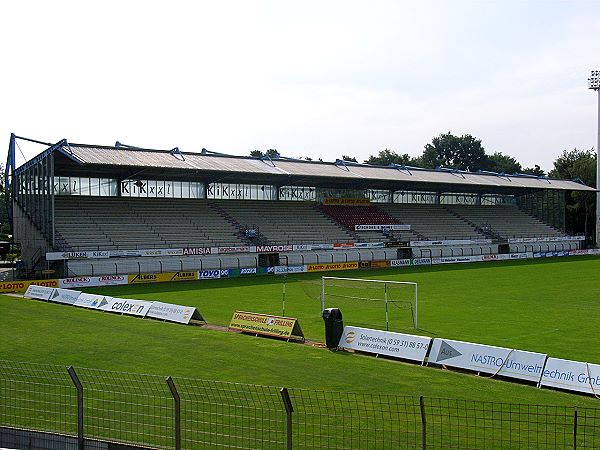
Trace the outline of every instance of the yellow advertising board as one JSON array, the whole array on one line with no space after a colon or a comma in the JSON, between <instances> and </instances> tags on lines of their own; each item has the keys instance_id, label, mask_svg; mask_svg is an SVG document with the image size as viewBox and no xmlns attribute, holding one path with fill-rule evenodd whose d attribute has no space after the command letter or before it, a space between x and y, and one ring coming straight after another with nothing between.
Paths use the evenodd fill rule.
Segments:
<instances>
[{"instance_id":1,"label":"yellow advertising board","mask_svg":"<svg viewBox=\"0 0 600 450\"><path fill-rule=\"evenodd\" d=\"M370 200L367 198L344 198L326 197L322 200L324 205L344 205L349 206L362 205L366 205L370 204Z\"/></svg>"},{"instance_id":2,"label":"yellow advertising board","mask_svg":"<svg viewBox=\"0 0 600 450\"><path fill-rule=\"evenodd\" d=\"M312 264L307 264L307 271L310 272L328 271L343 270L356 269L360 266L358 262L342 262L338 263L334 263Z\"/></svg>"},{"instance_id":3,"label":"yellow advertising board","mask_svg":"<svg viewBox=\"0 0 600 450\"><path fill-rule=\"evenodd\" d=\"M179 281L198 280L198 271L181 271L179 272L169 272L150 274L143 274L143 273L132 275L128 275L128 283L131 284L152 283L175 281Z\"/></svg>"},{"instance_id":4,"label":"yellow advertising board","mask_svg":"<svg viewBox=\"0 0 600 450\"><path fill-rule=\"evenodd\" d=\"M43 280L32 280L14 281L0 282L0 293L15 292L25 292L30 285L35 285L49 287L54 288L58 288L59 284L58 279L47 279Z\"/></svg>"},{"instance_id":5,"label":"yellow advertising board","mask_svg":"<svg viewBox=\"0 0 600 450\"><path fill-rule=\"evenodd\" d=\"M240 331L248 333L257 334L287 339L291 338L304 340L303 333L296 318L292 318L241 311L235 311L229 325L229 329Z\"/></svg>"}]
</instances>

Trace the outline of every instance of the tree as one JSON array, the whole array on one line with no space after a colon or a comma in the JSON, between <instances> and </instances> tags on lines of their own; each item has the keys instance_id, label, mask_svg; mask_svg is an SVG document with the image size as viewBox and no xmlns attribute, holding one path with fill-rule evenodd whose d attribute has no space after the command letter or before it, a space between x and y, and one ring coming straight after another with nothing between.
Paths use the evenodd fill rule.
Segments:
<instances>
[{"instance_id":1,"label":"tree","mask_svg":"<svg viewBox=\"0 0 600 450\"><path fill-rule=\"evenodd\" d=\"M346 155L342 155L342 159L345 161L354 162L356 163L357 161L355 157L350 156Z\"/></svg>"},{"instance_id":2,"label":"tree","mask_svg":"<svg viewBox=\"0 0 600 450\"><path fill-rule=\"evenodd\" d=\"M400 155L395 152L388 149L384 149L376 156L371 155L369 159L365 160L365 163L375 165L382 165L386 166L391 164L406 165L415 165L419 158L412 158L409 154L404 154Z\"/></svg>"},{"instance_id":3,"label":"tree","mask_svg":"<svg viewBox=\"0 0 600 450\"><path fill-rule=\"evenodd\" d=\"M463 170L475 171L486 167L487 158L484 149L481 144L481 141L468 134L459 137L455 136L448 132L432 139L432 143L426 145L423 153L422 160L424 167L429 168L435 168L439 166L451 167Z\"/></svg>"},{"instance_id":4,"label":"tree","mask_svg":"<svg viewBox=\"0 0 600 450\"><path fill-rule=\"evenodd\" d=\"M540 168L540 166L536 164L533 168L527 168L523 169L522 173L538 176L542 176L546 175L544 170Z\"/></svg>"},{"instance_id":5,"label":"tree","mask_svg":"<svg viewBox=\"0 0 600 450\"><path fill-rule=\"evenodd\" d=\"M495 153L487 157L487 163L486 170L495 172L499 173L510 174L518 173L522 171L522 167L520 163L514 158L508 155L505 155L500 152L495 152Z\"/></svg>"},{"instance_id":6,"label":"tree","mask_svg":"<svg viewBox=\"0 0 600 450\"><path fill-rule=\"evenodd\" d=\"M267 151L263 153L262 151L258 150L254 150L250 152L250 155L254 157L261 158L265 156L267 156L270 158L277 158L280 156L279 152L275 149L268 149Z\"/></svg>"},{"instance_id":7,"label":"tree","mask_svg":"<svg viewBox=\"0 0 600 450\"><path fill-rule=\"evenodd\" d=\"M553 178L573 179L578 180L589 186L596 187L596 162L597 156L593 149L580 151L575 148L573 151L565 151L555 160L553 170L548 174ZM594 223L595 217L595 194L591 192L572 191L566 198L566 204L567 214L566 221L572 231L582 231L593 240L593 231L589 225Z\"/></svg>"}]
</instances>

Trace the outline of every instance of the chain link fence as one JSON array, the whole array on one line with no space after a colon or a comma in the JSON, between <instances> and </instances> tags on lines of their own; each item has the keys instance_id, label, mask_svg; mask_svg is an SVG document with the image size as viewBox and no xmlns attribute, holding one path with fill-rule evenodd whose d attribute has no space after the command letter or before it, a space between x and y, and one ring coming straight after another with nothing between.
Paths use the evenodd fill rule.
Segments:
<instances>
[{"instance_id":1,"label":"chain link fence","mask_svg":"<svg viewBox=\"0 0 600 450\"><path fill-rule=\"evenodd\" d=\"M176 378L0 360L0 447L36 449L108 449L112 448L193 449L220 448L245 449L465 449L535 448L540 449L600 449L600 409L485 402L481 401L377 394L366 394L280 388L183 378Z\"/></svg>"}]
</instances>

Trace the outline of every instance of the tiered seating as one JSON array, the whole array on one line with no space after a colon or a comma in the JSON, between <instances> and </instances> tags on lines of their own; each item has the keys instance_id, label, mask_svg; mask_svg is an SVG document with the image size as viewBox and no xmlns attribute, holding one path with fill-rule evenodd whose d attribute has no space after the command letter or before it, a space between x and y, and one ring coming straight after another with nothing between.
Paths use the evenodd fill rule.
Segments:
<instances>
[{"instance_id":1,"label":"tiered seating","mask_svg":"<svg viewBox=\"0 0 600 450\"><path fill-rule=\"evenodd\" d=\"M79 250L157 248L192 246L208 246L243 245L243 241L237 236L238 230L209 206L206 201L189 199L162 199L91 197L55 197L55 226L57 233L66 244L66 249Z\"/></svg>"},{"instance_id":2,"label":"tiered seating","mask_svg":"<svg viewBox=\"0 0 600 450\"><path fill-rule=\"evenodd\" d=\"M528 237L544 237L563 236L563 233L531 216L514 206L510 205L487 206L461 205L449 205L448 209L481 229L503 238Z\"/></svg>"},{"instance_id":3,"label":"tiered seating","mask_svg":"<svg viewBox=\"0 0 600 450\"><path fill-rule=\"evenodd\" d=\"M353 236L321 213L311 203L288 201L250 201L225 200L213 203L218 207L222 209L239 223L243 227L255 229L272 244L305 243L326 243L345 242L353 240Z\"/></svg>"},{"instance_id":4,"label":"tiered seating","mask_svg":"<svg viewBox=\"0 0 600 450\"><path fill-rule=\"evenodd\" d=\"M329 205L320 205L319 209L337 222L353 232L357 236L357 240L364 242L382 241L386 238L381 231L355 231L355 225L386 225L406 223L393 217L383 210L373 205L357 206ZM393 231L394 239L403 240L411 240L418 239L418 235L412 231Z\"/></svg>"},{"instance_id":5,"label":"tiered seating","mask_svg":"<svg viewBox=\"0 0 600 450\"><path fill-rule=\"evenodd\" d=\"M484 237L476 231L474 226L463 219L457 217L451 213L442 205L422 204L383 204L379 206L390 215L403 222L411 225L412 229L420 235L426 240L480 239Z\"/></svg>"}]
</instances>

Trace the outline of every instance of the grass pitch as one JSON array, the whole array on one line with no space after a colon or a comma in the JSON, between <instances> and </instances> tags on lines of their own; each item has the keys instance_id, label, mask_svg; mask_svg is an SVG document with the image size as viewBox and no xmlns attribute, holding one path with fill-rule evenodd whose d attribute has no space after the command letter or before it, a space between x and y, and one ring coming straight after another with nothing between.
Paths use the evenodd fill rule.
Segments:
<instances>
[{"instance_id":1,"label":"grass pitch","mask_svg":"<svg viewBox=\"0 0 600 450\"><path fill-rule=\"evenodd\" d=\"M116 315L6 296L0 298L0 358L43 363L51 363L117 370L303 388L464 398L501 402L567 405L599 407L598 399L525 385L366 356L326 350L292 343ZM391 311L390 319L393 330L547 353L554 357L600 363L595 338L600 325L600 287L597 282L600 265L600 258L577 258L338 272L334 276L418 282L419 286L419 330L412 330L407 311ZM170 302L196 306L210 324L227 325L234 309L273 314L282 314L282 278L270 276L147 285L117 286L95 290L108 295ZM287 276L285 315L298 318L307 338L323 342L324 331L319 301L307 294L305 281L319 279L322 274L302 274ZM356 308L341 306L345 323L380 328L384 327L384 311L375 307Z\"/></svg>"}]
</instances>

